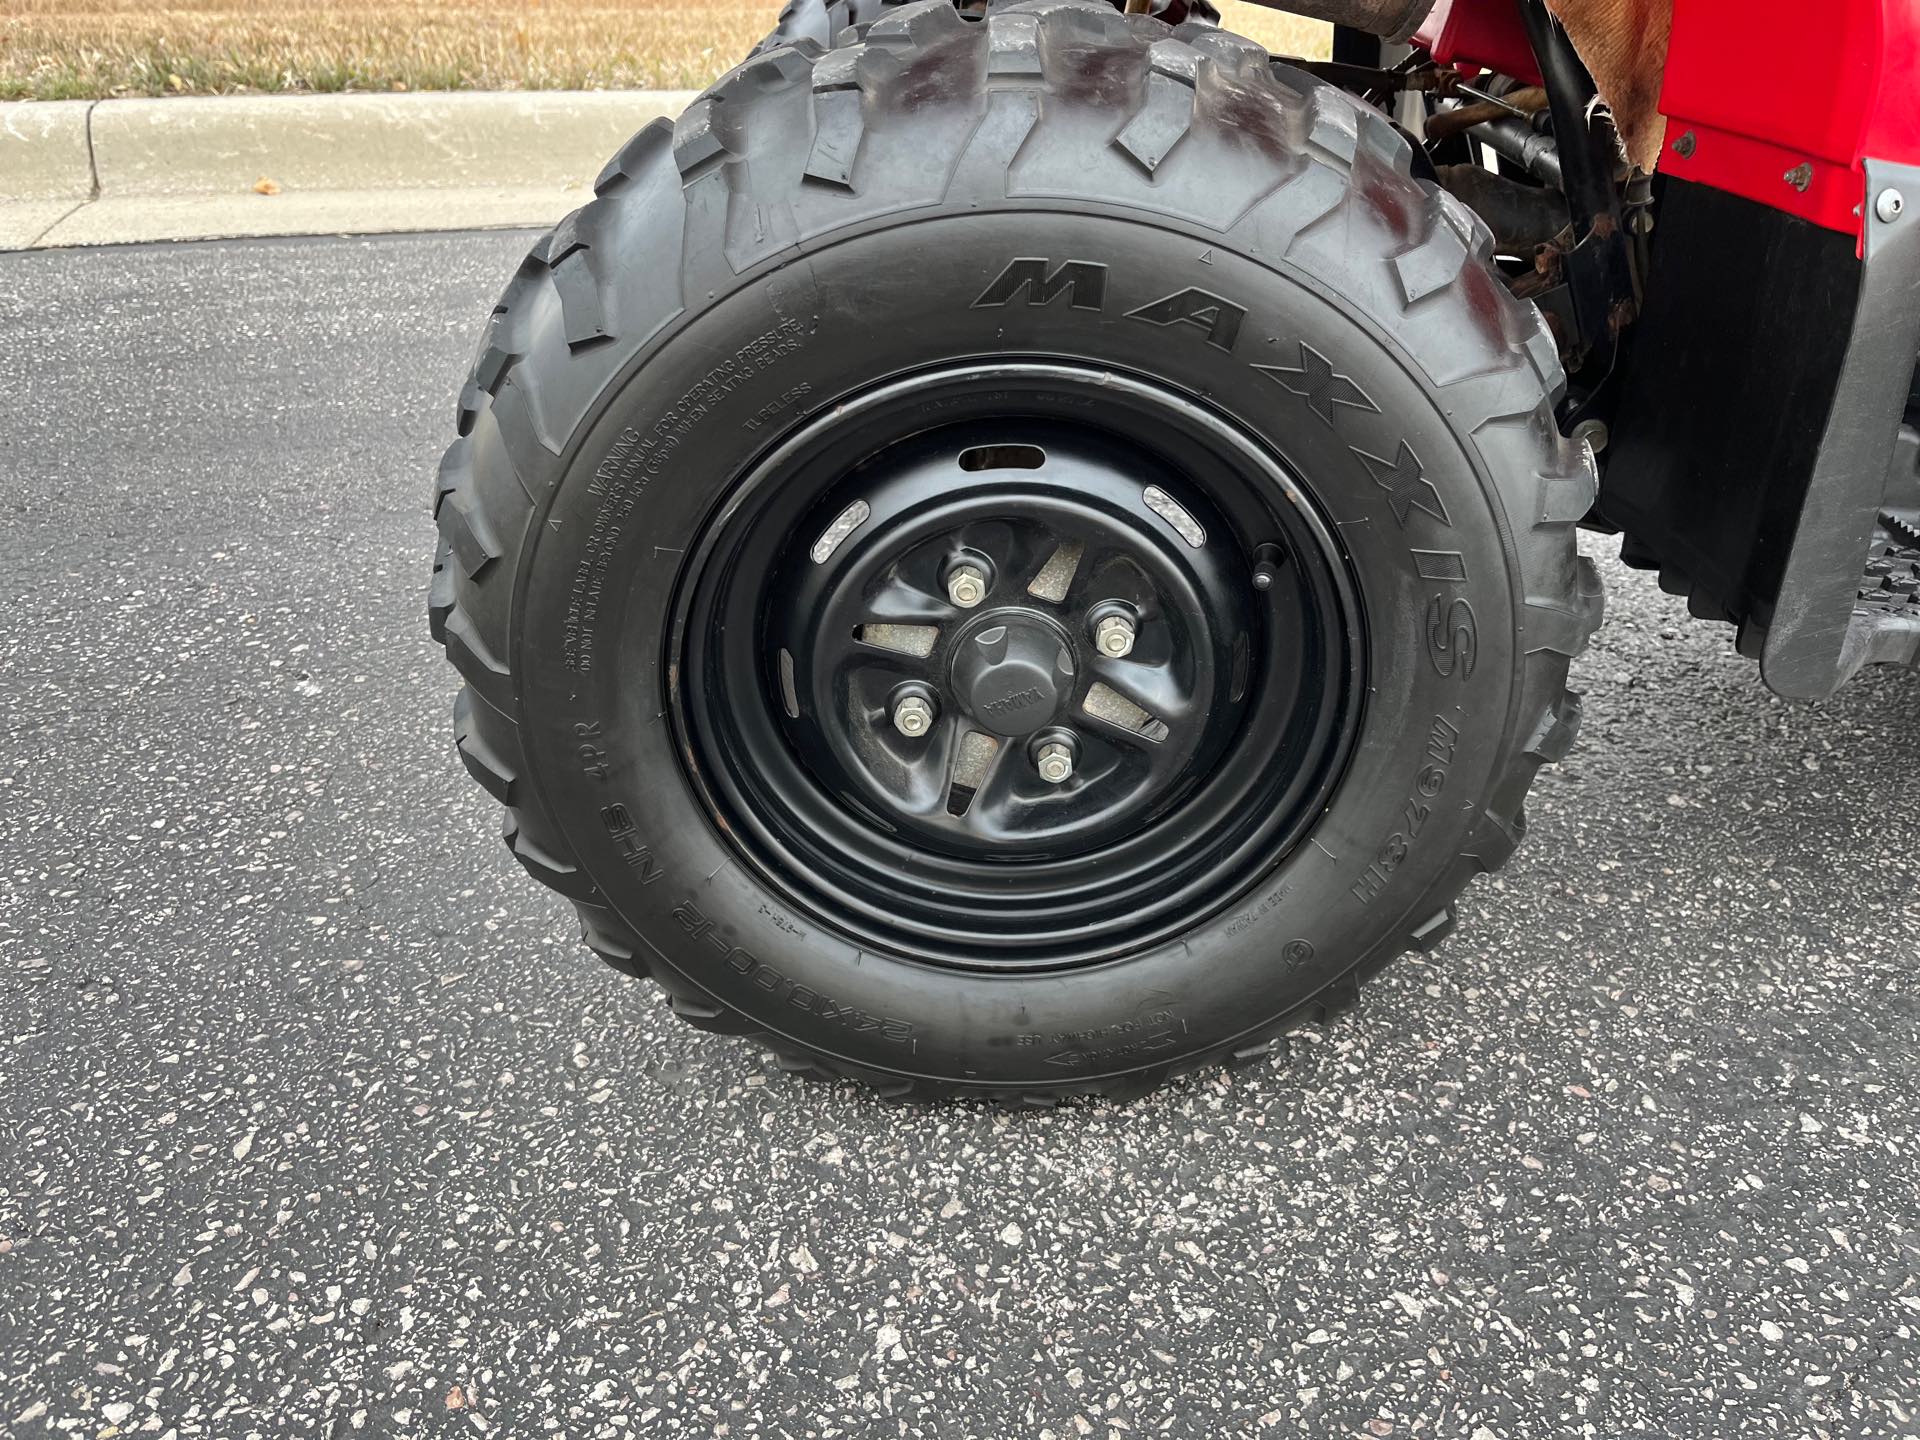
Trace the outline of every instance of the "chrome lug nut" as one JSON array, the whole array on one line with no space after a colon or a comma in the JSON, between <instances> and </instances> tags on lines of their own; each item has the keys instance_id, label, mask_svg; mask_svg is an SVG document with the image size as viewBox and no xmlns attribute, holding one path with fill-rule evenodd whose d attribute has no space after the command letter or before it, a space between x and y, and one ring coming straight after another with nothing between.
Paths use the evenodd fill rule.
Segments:
<instances>
[{"instance_id":1,"label":"chrome lug nut","mask_svg":"<svg viewBox=\"0 0 1920 1440\"><path fill-rule=\"evenodd\" d=\"M946 585L948 598L955 606L968 609L976 607L985 599L987 591L987 576L979 567L969 564L962 564L953 568L947 576Z\"/></svg>"},{"instance_id":2,"label":"chrome lug nut","mask_svg":"<svg viewBox=\"0 0 1920 1440\"><path fill-rule=\"evenodd\" d=\"M1095 632L1095 644L1101 654L1111 658L1124 657L1131 652L1135 639L1135 628L1132 620L1120 615L1111 615L1098 622Z\"/></svg>"},{"instance_id":3,"label":"chrome lug nut","mask_svg":"<svg viewBox=\"0 0 1920 1440\"><path fill-rule=\"evenodd\" d=\"M1062 784L1072 777L1074 766L1073 750L1066 743L1056 741L1042 745L1035 756L1036 767L1041 778L1052 784Z\"/></svg>"},{"instance_id":4,"label":"chrome lug nut","mask_svg":"<svg viewBox=\"0 0 1920 1440\"><path fill-rule=\"evenodd\" d=\"M929 701L918 695L908 695L899 700L893 709L892 722L895 728L900 734L909 738L918 738L928 733L933 724L934 712Z\"/></svg>"}]
</instances>

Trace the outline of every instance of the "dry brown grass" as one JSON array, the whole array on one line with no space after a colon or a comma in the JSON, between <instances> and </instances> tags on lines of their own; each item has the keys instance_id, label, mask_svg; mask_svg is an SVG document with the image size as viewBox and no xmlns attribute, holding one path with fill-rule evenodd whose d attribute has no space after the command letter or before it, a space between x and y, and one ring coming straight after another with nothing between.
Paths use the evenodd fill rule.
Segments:
<instances>
[{"instance_id":1,"label":"dry brown grass","mask_svg":"<svg viewBox=\"0 0 1920 1440\"><path fill-rule=\"evenodd\" d=\"M189 0L157 5L151 0L0 0L0 99L63 99L139 95L442 89L701 88L734 62L771 27L780 0L631 0L625 5L598 0ZM1235 0L1226 0L1227 23L1280 52L1324 55L1329 44L1327 27Z\"/></svg>"}]
</instances>

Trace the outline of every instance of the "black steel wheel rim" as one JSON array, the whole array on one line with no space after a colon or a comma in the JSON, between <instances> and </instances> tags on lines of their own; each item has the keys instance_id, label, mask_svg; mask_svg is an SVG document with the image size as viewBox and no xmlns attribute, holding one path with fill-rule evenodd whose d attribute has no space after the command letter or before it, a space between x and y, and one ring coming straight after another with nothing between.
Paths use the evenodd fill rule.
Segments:
<instances>
[{"instance_id":1,"label":"black steel wheel rim","mask_svg":"<svg viewBox=\"0 0 1920 1440\"><path fill-rule=\"evenodd\" d=\"M1155 382L1055 362L964 366L894 382L832 407L769 452L732 491L689 556L673 612L667 701L690 779L742 860L815 919L888 954L972 968L1048 968L1113 959L1177 934L1244 894L1292 850L1336 783L1358 721L1363 619L1346 562L1303 488L1270 453L1222 416Z\"/></svg>"}]
</instances>

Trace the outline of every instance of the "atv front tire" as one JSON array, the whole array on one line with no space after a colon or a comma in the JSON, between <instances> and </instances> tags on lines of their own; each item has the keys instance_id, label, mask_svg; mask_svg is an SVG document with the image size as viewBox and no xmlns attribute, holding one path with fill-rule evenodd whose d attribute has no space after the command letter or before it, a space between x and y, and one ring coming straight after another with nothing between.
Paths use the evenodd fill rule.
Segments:
<instances>
[{"instance_id":1,"label":"atv front tire","mask_svg":"<svg viewBox=\"0 0 1920 1440\"><path fill-rule=\"evenodd\" d=\"M1039 0L966 20L945 0L892 7L838 50L804 42L763 51L610 162L591 202L535 245L492 316L439 477L432 625L462 677L455 736L467 768L506 808L506 842L530 873L574 901L593 950L661 986L678 1015L767 1043L792 1067L860 1078L892 1094L1126 1094L1192 1066L1265 1055L1289 1027L1346 1003L1374 968L1446 934L1457 893L1513 850L1532 773L1567 749L1579 716L1566 671L1600 619L1600 592L1573 539L1595 489L1588 460L1553 423L1561 375L1546 328L1490 271L1486 232L1458 203L1409 175L1410 149L1383 117L1212 26L1169 26L1082 0Z\"/></svg>"}]
</instances>

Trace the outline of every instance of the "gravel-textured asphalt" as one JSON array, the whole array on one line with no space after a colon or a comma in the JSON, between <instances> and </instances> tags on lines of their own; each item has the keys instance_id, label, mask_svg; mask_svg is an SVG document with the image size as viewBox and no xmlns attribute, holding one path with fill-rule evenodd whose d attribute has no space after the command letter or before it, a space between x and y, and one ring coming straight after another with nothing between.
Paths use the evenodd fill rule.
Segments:
<instances>
[{"instance_id":1,"label":"gravel-textured asphalt","mask_svg":"<svg viewBox=\"0 0 1920 1440\"><path fill-rule=\"evenodd\" d=\"M428 483L471 341L525 236L243 243L0 257L0 1338L0 1434L1015 1437L1900 1435L1920 1430L1920 676L1879 672L1813 709L1772 701L1727 640L1589 539L1612 587L1611 621L1576 676L1588 698L1583 744L1535 790L1531 841L1499 880L1476 888L1448 945L1383 973L1360 1012L1298 1037L1290 1065L1193 1078L1141 1102L1012 1115L972 1106L906 1109L784 1077L752 1049L692 1031L577 946L570 914L517 871L449 745L452 678L424 634Z\"/></svg>"}]
</instances>

